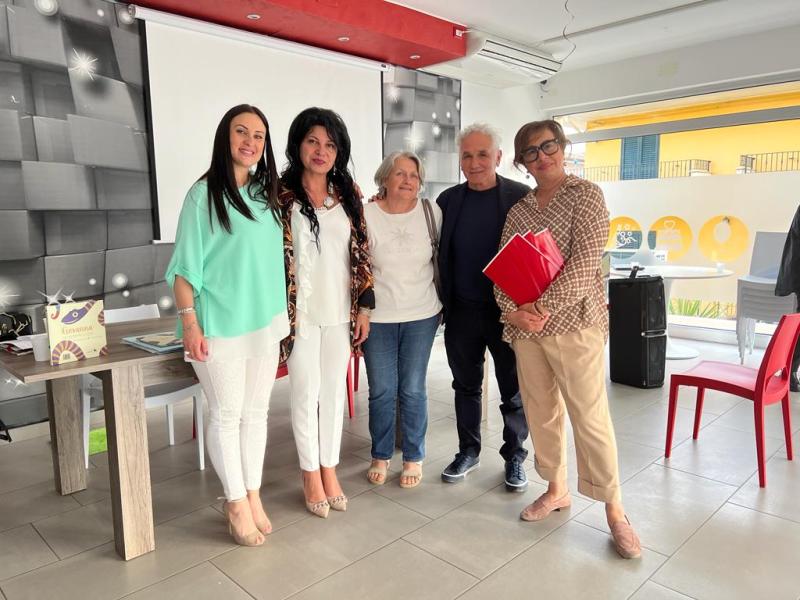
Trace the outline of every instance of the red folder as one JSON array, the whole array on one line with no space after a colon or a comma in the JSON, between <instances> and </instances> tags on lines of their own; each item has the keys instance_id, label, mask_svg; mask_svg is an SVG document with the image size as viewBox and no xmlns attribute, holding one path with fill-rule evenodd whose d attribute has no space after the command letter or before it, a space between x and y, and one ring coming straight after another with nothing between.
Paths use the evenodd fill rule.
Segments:
<instances>
[{"instance_id":1,"label":"red folder","mask_svg":"<svg viewBox=\"0 0 800 600\"><path fill-rule=\"evenodd\" d=\"M563 258L549 230L544 230L534 235L530 230L526 235L514 234L482 271L518 305L524 304L538 300L563 267Z\"/></svg>"},{"instance_id":2,"label":"red folder","mask_svg":"<svg viewBox=\"0 0 800 600\"><path fill-rule=\"evenodd\" d=\"M564 265L564 261L557 244L549 229L544 229L534 234L529 230L524 236L540 253L541 270L549 275L548 282L551 282L560 272Z\"/></svg>"}]
</instances>

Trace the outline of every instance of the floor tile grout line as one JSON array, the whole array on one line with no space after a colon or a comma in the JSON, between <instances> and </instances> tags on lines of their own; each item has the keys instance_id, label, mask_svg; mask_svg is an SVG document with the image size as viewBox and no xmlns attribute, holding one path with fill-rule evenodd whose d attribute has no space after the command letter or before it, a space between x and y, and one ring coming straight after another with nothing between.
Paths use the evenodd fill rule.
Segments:
<instances>
[{"instance_id":1,"label":"floor tile grout line","mask_svg":"<svg viewBox=\"0 0 800 600\"><path fill-rule=\"evenodd\" d=\"M122 600L161 584L173 578L189 571L193 569L207 564L240 589L251 598L256 598L229 576L215 565L208 559L176 572L165 578L146 586L130 592L122 596L118 596L115 600Z\"/></svg>"},{"instance_id":2,"label":"floor tile grout line","mask_svg":"<svg viewBox=\"0 0 800 600\"><path fill-rule=\"evenodd\" d=\"M750 473L741 484L736 484L714 479L708 476L702 475L657 462L658 465L672 470L691 475L710 481L726 485L733 487L740 488L745 485L753 476L757 471L757 469L751 472Z\"/></svg>"},{"instance_id":3,"label":"floor tile grout line","mask_svg":"<svg viewBox=\"0 0 800 600\"><path fill-rule=\"evenodd\" d=\"M403 538L407 533L393 539L392 540L357 558L345 565L331 572L325 576L288 595L283 597L282 600L286 600L301 593L310 588L334 576L340 572L369 557L395 543L399 541L406 542Z\"/></svg>"},{"instance_id":4,"label":"floor tile grout line","mask_svg":"<svg viewBox=\"0 0 800 600\"><path fill-rule=\"evenodd\" d=\"M699 533L702 528L722 510L729 503L726 501L706 518L686 539L670 556L668 560L661 565L650 575L649 579L651 579L657 575L670 561L673 558ZM654 580L654 583L662 584Z\"/></svg>"},{"instance_id":5,"label":"floor tile grout line","mask_svg":"<svg viewBox=\"0 0 800 600\"><path fill-rule=\"evenodd\" d=\"M572 515L562 523L554 528L529 546L515 555L503 564L497 567L490 572L483 578L482 578L473 586L466 590L455 598L460 598L465 594L484 581L507 566L523 554L529 551L569 523L574 519L574 517L582 513L589 508L590 505L579 511L574 515Z\"/></svg>"},{"instance_id":6,"label":"floor tile grout line","mask_svg":"<svg viewBox=\"0 0 800 600\"><path fill-rule=\"evenodd\" d=\"M780 515L748 506L734 500L728 499L725 504L731 504L738 507L755 512L756 513L767 516L783 520L791 523L800 525L800 519L795 519L788 517Z\"/></svg>"},{"instance_id":7,"label":"floor tile grout line","mask_svg":"<svg viewBox=\"0 0 800 600\"><path fill-rule=\"evenodd\" d=\"M51 551L58 561L62 560L60 556L43 535L36 526L34 522L28 523L45 544L48 548Z\"/></svg>"},{"instance_id":8,"label":"floor tile grout line","mask_svg":"<svg viewBox=\"0 0 800 600\"><path fill-rule=\"evenodd\" d=\"M419 527L417 530L407 533L398 541L402 541L408 544L430 556L450 566L477 581L481 581L481 578L473 574L444 558L439 556L423 547L405 538L405 536L412 534L419 530Z\"/></svg>"},{"instance_id":9,"label":"floor tile grout line","mask_svg":"<svg viewBox=\"0 0 800 600\"><path fill-rule=\"evenodd\" d=\"M9 577L6 577L0 580L0 588L2 588L2 583L10 581L14 579L34 572L49 565L55 564L60 561L59 557L47 543L46 540L43 540L55 557L55 560L51 560L50 562L36 566L36 567L23 571L14 574ZM41 534L34 529L41 539Z\"/></svg>"}]
</instances>

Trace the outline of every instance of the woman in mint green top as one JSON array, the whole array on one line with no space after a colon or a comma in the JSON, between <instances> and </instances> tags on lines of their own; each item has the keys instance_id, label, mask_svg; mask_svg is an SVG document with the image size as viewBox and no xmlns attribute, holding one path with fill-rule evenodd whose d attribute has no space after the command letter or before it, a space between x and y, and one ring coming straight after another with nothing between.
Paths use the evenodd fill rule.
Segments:
<instances>
[{"instance_id":1,"label":"woman in mint green top","mask_svg":"<svg viewBox=\"0 0 800 600\"><path fill-rule=\"evenodd\" d=\"M286 313L287 306L283 252L283 230L269 212L264 212L264 203L253 199L246 185L238 189L240 196L256 219L249 219L238 211L229 211L232 233L228 234L211 214L208 198L208 182L201 179L191 187L185 199L179 220L174 253L167 272L167 279L171 285L176 275L180 276L192 286L194 293L194 306L199 323L207 338L232 338L267 327L275 317ZM178 337L182 332L182 322L178 322Z\"/></svg>"},{"instance_id":2,"label":"woman in mint green top","mask_svg":"<svg viewBox=\"0 0 800 600\"><path fill-rule=\"evenodd\" d=\"M277 204L278 178L269 137L269 123L259 108L243 104L230 109L220 121L215 136L210 168L188 191L179 218L174 252L165 277L174 290L179 317L178 335L183 337L186 358L193 366L210 406L206 442L212 464L221 480L227 500L224 505L230 532L239 545L260 546L272 527L260 500L261 475L266 447L268 401L277 370L281 339L289 334L283 246L283 231Z\"/></svg>"}]
</instances>

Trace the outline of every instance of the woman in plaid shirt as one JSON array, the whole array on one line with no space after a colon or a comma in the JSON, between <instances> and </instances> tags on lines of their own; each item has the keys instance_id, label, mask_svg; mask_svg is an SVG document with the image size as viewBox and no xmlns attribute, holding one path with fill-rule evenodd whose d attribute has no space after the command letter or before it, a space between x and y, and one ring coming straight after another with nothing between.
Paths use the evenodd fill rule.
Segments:
<instances>
[{"instance_id":1,"label":"woman in plaid shirt","mask_svg":"<svg viewBox=\"0 0 800 600\"><path fill-rule=\"evenodd\" d=\"M604 347L608 332L608 318L600 264L609 229L608 213L601 190L597 185L564 172L564 151L568 142L559 123L548 120L524 124L515 137L515 166L523 165L536 181L537 187L515 205L508 213L501 241L501 247L513 234L550 229L565 260L564 269L535 303L518 306L496 286L495 293L504 324L504 337L514 348L524 409L535 447L535 466L539 475L549 483L547 491L520 513L524 521L539 521L553 511L571 506L566 469L565 408L573 427L577 458L578 492L605 503L607 518L616 550L625 558L635 558L641 555L640 543L626 516L621 502L616 444L606 396Z\"/></svg>"}]
</instances>

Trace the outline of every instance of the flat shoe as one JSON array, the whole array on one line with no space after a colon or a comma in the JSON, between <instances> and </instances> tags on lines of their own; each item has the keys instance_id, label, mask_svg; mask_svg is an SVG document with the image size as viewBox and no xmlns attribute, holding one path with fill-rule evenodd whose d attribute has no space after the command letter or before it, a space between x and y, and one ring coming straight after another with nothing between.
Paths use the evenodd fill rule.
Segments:
<instances>
[{"instance_id":1,"label":"flat shoe","mask_svg":"<svg viewBox=\"0 0 800 600\"><path fill-rule=\"evenodd\" d=\"M390 460L383 461L382 459L375 459L385 463L383 466L379 465L371 465L366 474L368 481L374 485L382 485L386 482ZM378 479L372 479L370 475L378 475Z\"/></svg>"},{"instance_id":2,"label":"flat shoe","mask_svg":"<svg viewBox=\"0 0 800 600\"><path fill-rule=\"evenodd\" d=\"M539 521L545 518L553 511L559 511L563 508L568 508L571 504L571 498L568 492L565 495L554 501L547 501L545 498L546 494L541 495L538 499L524 509L519 515L522 520L530 522Z\"/></svg>"},{"instance_id":3,"label":"flat shoe","mask_svg":"<svg viewBox=\"0 0 800 600\"><path fill-rule=\"evenodd\" d=\"M422 478L422 462L414 462L415 467L408 469L404 469L401 474L400 485L401 488L409 489L418 486ZM412 483L403 483L403 478L416 478Z\"/></svg>"},{"instance_id":4,"label":"flat shoe","mask_svg":"<svg viewBox=\"0 0 800 600\"><path fill-rule=\"evenodd\" d=\"M631 526L630 522L626 516L624 521L617 521L611 527L611 533L613 542L616 550L621 557L628 559L639 558L641 555L641 546L639 538Z\"/></svg>"}]
</instances>

